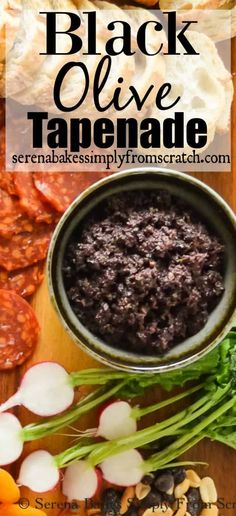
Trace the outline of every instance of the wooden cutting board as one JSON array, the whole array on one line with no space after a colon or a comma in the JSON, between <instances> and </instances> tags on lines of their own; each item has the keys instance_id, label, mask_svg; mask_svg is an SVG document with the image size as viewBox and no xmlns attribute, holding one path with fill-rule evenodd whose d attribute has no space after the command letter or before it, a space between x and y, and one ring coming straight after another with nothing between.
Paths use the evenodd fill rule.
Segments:
<instances>
[{"instance_id":1,"label":"wooden cutting board","mask_svg":"<svg viewBox=\"0 0 236 516\"><path fill-rule=\"evenodd\" d=\"M69 371L93 367L99 367L99 363L92 359L73 343L62 327L52 307L48 294L46 279L34 298L33 305L41 326L41 334L37 349L31 361L25 366L13 372L1 374L0 391L1 402L14 393L24 372L30 365L39 361L48 360L58 361ZM206 474L210 475L216 480L219 496L232 507L220 510L223 516L236 516L236 453L223 445L212 443L206 440L198 445L185 456L196 461L205 461L210 464ZM220 193L231 206L236 210L236 153L234 147L236 140L236 103L234 102L232 142L233 150L232 173L199 173L195 175ZM33 505L37 504L36 499L40 498L37 507L43 503L45 508L45 512L50 516L56 516L62 512L58 502L64 502L58 488L52 493L37 496L24 490L25 496L29 497ZM27 454L34 449L43 448L48 449L51 453L56 453L66 448L70 443L70 438L58 435L47 438L42 441L26 445L24 453ZM20 408L14 411L24 425L30 422L34 422L38 419ZM86 428L93 427L95 423L95 413L83 418L79 424L79 428ZM233 63L232 70L236 74L236 39L233 43ZM158 390L145 398L145 403L152 402L154 398L161 396ZM19 464L15 464L11 470L16 478L19 468Z\"/></svg>"}]
</instances>

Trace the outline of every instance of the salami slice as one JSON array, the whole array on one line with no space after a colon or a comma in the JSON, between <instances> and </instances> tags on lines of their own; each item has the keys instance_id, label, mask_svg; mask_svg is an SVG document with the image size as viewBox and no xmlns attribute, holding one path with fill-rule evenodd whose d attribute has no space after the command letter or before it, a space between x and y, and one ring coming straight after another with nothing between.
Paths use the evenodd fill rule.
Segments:
<instances>
[{"instance_id":1,"label":"salami slice","mask_svg":"<svg viewBox=\"0 0 236 516\"><path fill-rule=\"evenodd\" d=\"M1 128L4 124L5 116L5 100L1 98L0 99L0 126Z\"/></svg>"},{"instance_id":2,"label":"salami slice","mask_svg":"<svg viewBox=\"0 0 236 516\"><path fill-rule=\"evenodd\" d=\"M16 191L15 189L13 172L6 172L5 169L5 132L3 127L1 130L0 128L0 188L4 190L10 194L11 195L16 195Z\"/></svg>"},{"instance_id":3,"label":"salami slice","mask_svg":"<svg viewBox=\"0 0 236 516\"><path fill-rule=\"evenodd\" d=\"M18 234L22 232L28 232L30 233L34 231L35 226L35 222L29 219L26 215L16 211L15 211L8 215L4 217L5 218L0 219L0 235L6 238L10 238L14 235Z\"/></svg>"},{"instance_id":4,"label":"salami slice","mask_svg":"<svg viewBox=\"0 0 236 516\"><path fill-rule=\"evenodd\" d=\"M25 362L31 355L37 343L39 332L39 325L33 310L29 304L21 297L13 291L0 289L0 370L4 370L11 369Z\"/></svg>"},{"instance_id":5,"label":"salami slice","mask_svg":"<svg viewBox=\"0 0 236 516\"><path fill-rule=\"evenodd\" d=\"M19 202L16 198L12 197L5 191L0 189L0 210L1 214L0 223L0 235L10 239L14 235L23 232L32 232L36 226L36 222L29 218L26 214L22 212L22 208Z\"/></svg>"},{"instance_id":6,"label":"salami slice","mask_svg":"<svg viewBox=\"0 0 236 516\"><path fill-rule=\"evenodd\" d=\"M22 208L27 214L29 217L33 218L38 222L44 222L50 224L55 220L54 212L50 206L41 200L40 196L34 184L33 177L32 173L28 172L15 172L14 175L14 182L17 194L18 194L20 201L19 201Z\"/></svg>"},{"instance_id":7,"label":"salami slice","mask_svg":"<svg viewBox=\"0 0 236 516\"><path fill-rule=\"evenodd\" d=\"M70 173L68 172L61 173L57 172L38 172L34 174L34 182L37 189L44 197L58 212L63 213L78 195L89 186L107 174L103 172Z\"/></svg>"},{"instance_id":8,"label":"salami slice","mask_svg":"<svg viewBox=\"0 0 236 516\"><path fill-rule=\"evenodd\" d=\"M1 156L0 158L0 188L2 189L11 195L16 195L16 191L14 181L13 172L10 172L4 171L2 167L3 165L1 162Z\"/></svg>"},{"instance_id":9,"label":"salami slice","mask_svg":"<svg viewBox=\"0 0 236 516\"><path fill-rule=\"evenodd\" d=\"M14 201L8 193L4 190L0 188L0 210L1 218L6 217L4 216L9 216L12 212L14 208Z\"/></svg>"},{"instance_id":10,"label":"salami slice","mask_svg":"<svg viewBox=\"0 0 236 516\"><path fill-rule=\"evenodd\" d=\"M8 271L11 271L26 267L44 259L46 257L51 236L53 231L53 227L42 223L33 233L21 233L14 235L10 240L0 236L0 267L2 267Z\"/></svg>"},{"instance_id":11,"label":"salami slice","mask_svg":"<svg viewBox=\"0 0 236 516\"><path fill-rule=\"evenodd\" d=\"M35 293L36 290L42 281L44 277L44 263L43 261L36 264L23 269L11 272L7 272L6 270L0 270L0 289L12 290L23 297L28 297Z\"/></svg>"}]
</instances>

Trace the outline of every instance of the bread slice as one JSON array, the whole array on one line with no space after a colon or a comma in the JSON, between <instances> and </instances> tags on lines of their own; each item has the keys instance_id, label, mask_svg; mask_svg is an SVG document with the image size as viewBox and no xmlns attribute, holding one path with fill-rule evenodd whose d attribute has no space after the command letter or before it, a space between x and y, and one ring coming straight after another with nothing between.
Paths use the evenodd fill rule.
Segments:
<instances>
[{"instance_id":1,"label":"bread slice","mask_svg":"<svg viewBox=\"0 0 236 516\"><path fill-rule=\"evenodd\" d=\"M184 0L160 0L159 4L161 9L166 10L176 10L178 23L188 20L196 21L199 23L192 25L191 30L195 30L206 34L215 41L221 41L232 38L236 35L236 4L235 0L202 0L194 0L189 2Z\"/></svg>"},{"instance_id":2,"label":"bread slice","mask_svg":"<svg viewBox=\"0 0 236 516\"><path fill-rule=\"evenodd\" d=\"M196 48L200 54L197 60L201 59L202 61L211 73L212 77L216 79L223 88L224 94L224 98L220 113L216 125L216 130L222 133L224 133L228 131L230 120L231 105L232 103L234 90L233 86L232 75L226 68L219 54L215 43L206 35L202 33L200 35L193 31L189 31L189 39L195 49Z\"/></svg>"},{"instance_id":3,"label":"bread slice","mask_svg":"<svg viewBox=\"0 0 236 516\"><path fill-rule=\"evenodd\" d=\"M120 101L124 102L127 89L132 82L135 71L135 61L133 56L127 56L123 53L112 57L112 61L110 74L103 92L101 92L100 99L102 105L107 105L112 99L116 87L121 87ZM111 22L115 20L124 21L130 23L129 17L125 11L118 6L105 0L94 0L93 5L101 10L102 18L104 19L106 26ZM121 32L121 28L119 24L116 29L111 32L107 30L105 34L106 38L105 42L112 37L119 36ZM113 108L106 110L105 114L106 116L114 112ZM124 81L119 85L118 81L120 76ZM101 43L104 49L104 44L102 41ZM132 38L133 42L134 38Z\"/></svg>"},{"instance_id":4,"label":"bread slice","mask_svg":"<svg viewBox=\"0 0 236 516\"><path fill-rule=\"evenodd\" d=\"M165 61L162 52L151 56L147 56L141 52L136 43L135 66L135 73L131 83L137 90L141 98L144 96L149 86L154 85L153 91L151 93L148 97L145 103L145 109L152 105L159 87L162 85L165 79L166 71ZM158 21L158 20L155 14L143 8L136 7L125 5L124 8L126 11L130 18L131 26L137 31L141 24L148 21ZM152 29L148 36L148 50L150 54L154 54L162 44L165 46L167 41L164 31L158 32ZM144 108L139 115L144 116Z\"/></svg>"},{"instance_id":5,"label":"bread slice","mask_svg":"<svg viewBox=\"0 0 236 516\"><path fill-rule=\"evenodd\" d=\"M45 46L46 25L44 15L40 15L39 12L42 6L40 0L22 0L22 9L20 21L20 26L13 46L8 55L6 70L7 96L16 97L20 91L32 84L36 72L45 58L41 53ZM47 0L43 2L46 9L49 4Z\"/></svg>"},{"instance_id":6,"label":"bread slice","mask_svg":"<svg viewBox=\"0 0 236 516\"><path fill-rule=\"evenodd\" d=\"M19 14L21 10L21 2L16 0L9 1L5 0L0 4L0 61L1 63L5 61L5 57L7 53L12 47L19 25Z\"/></svg>"},{"instance_id":7,"label":"bread slice","mask_svg":"<svg viewBox=\"0 0 236 516\"><path fill-rule=\"evenodd\" d=\"M230 39L236 36L236 5L230 9L223 5L224 9L215 10L214 13L211 11L201 11L200 14L194 14L198 22L199 23L192 27L194 31L202 32L210 37L213 41L217 42L225 40Z\"/></svg>"},{"instance_id":8,"label":"bread slice","mask_svg":"<svg viewBox=\"0 0 236 516\"><path fill-rule=\"evenodd\" d=\"M41 66L37 68L37 70L33 77L33 80L28 87L18 94L17 99L23 104L35 104L46 107L53 102L53 89L56 76L63 65L67 60L71 60L71 56L62 55L52 56L43 56L44 59L41 62ZM75 10L74 4L69 0L49 0L49 10L71 11ZM59 38L58 49L64 52L70 49L71 43L69 38ZM68 27L68 19L64 17L59 17L58 22L58 30L65 31ZM41 49L45 47L41 45Z\"/></svg>"},{"instance_id":9,"label":"bread slice","mask_svg":"<svg viewBox=\"0 0 236 516\"><path fill-rule=\"evenodd\" d=\"M22 6L21 4L21 0L4 0L0 5L0 97L5 97L5 63L6 57L13 46L19 27L20 23L20 15Z\"/></svg>"},{"instance_id":10,"label":"bread slice","mask_svg":"<svg viewBox=\"0 0 236 516\"><path fill-rule=\"evenodd\" d=\"M177 105L163 113L155 108L149 111L149 116L159 119L161 121L168 117L173 117L175 112L184 112L185 118L185 124L192 118L201 118L206 121L208 128L208 140L205 148L201 152L207 148L214 139L215 133L222 125L225 130L229 122L229 112L222 123L222 111L225 107L226 99L226 94L225 85L221 78L222 73L228 81L228 74L219 58L215 45L207 36L203 35L200 36L195 32L188 31L188 38L200 54L200 56L193 56L187 55L183 58L180 54L176 56L166 55L166 80L172 84L171 94L168 95L167 106L172 101L174 102L179 95L180 99ZM179 153L179 149L163 149L160 150L164 153ZM187 154L191 153L192 149L186 144L184 150Z\"/></svg>"},{"instance_id":11,"label":"bread slice","mask_svg":"<svg viewBox=\"0 0 236 516\"><path fill-rule=\"evenodd\" d=\"M107 40L111 35L107 28L107 24L114 19L113 11L115 14L115 18L129 21L125 13L117 6L104 1L92 3L88 0L82 2L74 0L74 4L81 11L96 10L97 20L97 46L102 55L88 56L80 54L80 61L86 66L89 73L90 87L83 107L73 111L73 116L81 116L81 112L85 116L89 117L93 120L101 116L99 112L97 115L93 102L92 92L94 76L98 65L104 53L105 45ZM102 105L107 105L110 101L114 92L115 87L119 85L116 80L120 76L124 76L126 84L131 79L134 73L134 58L122 55L112 57L112 67L111 72L104 88L100 95L100 101ZM62 86L61 93L61 100L66 105L75 105L81 95L84 83L83 78L83 73L77 68L73 68L67 75ZM53 112L58 111L55 105L51 104L49 109ZM105 115L108 116L113 112L113 108L107 109ZM84 39L86 42L86 33Z\"/></svg>"},{"instance_id":12,"label":"bread slice","mask_svg":"<svg viewBox=\"0 0 236 516\"><path fill-rule=\"evenodd\" d=\"M64 105L71 106L75 105L83 94L84 88L84 75L80 68L75 67L67 74L61 89L61 100ZM105 22L104 15L97 6L88 0L84 0L77 2L74 0L75 7L78 6L82 20L82 25L79 30L80 37L82 34L85 42L87 37L85 30L86 24L84 19L83 21L83 11L92 11L96 10L97 18L98 47L101 42L101 49L104 48L105 37L107 32ZM90 85L89 91L86 97L86 115L92 118L94 115L94 111L91 99L93 79L99 62L102 56L98 55L84 55L81 53L79 58L79 62L83 63L86 67L89 73ZM54 102L52 102L52 94L50 97L46 97L44 93L40 101L40 106L46 108L54 114L58 111ZM63 56L63 58L60 67L68 61L71 61L71 55ZM55 76L50 78L50 85L51 87L54 83L56 75L56 70L54 69ZM81 108L79 108L78 112L74 109L73 114L81 113ZM74 60L76 61L76 55Z\"/></svg>"}]
</instances>

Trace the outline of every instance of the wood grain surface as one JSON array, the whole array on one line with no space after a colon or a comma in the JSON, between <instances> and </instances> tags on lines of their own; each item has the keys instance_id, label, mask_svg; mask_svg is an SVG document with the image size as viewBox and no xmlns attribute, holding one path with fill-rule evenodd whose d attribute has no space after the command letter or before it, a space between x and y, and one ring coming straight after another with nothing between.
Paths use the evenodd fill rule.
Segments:
<instances>
[{"instance_id":1,"label":"wood grain surface","mask_svg":"<svg viewBox=\"0 0 236 516\"><path fill-rule=\"evenodd\" d=\"M0 401L4 400L14 392L25 369L32 363L44 360L52 360L60 362L69 371L82 369L99 365L72 342L62 327L51 305L45 280L33 301L33 306L38 316L41 327L41 334L38 346L32 360L19 370L5 374L1 373L0 391ZM218 489L219 496L229 504L235 503L235 507L221 510L222 516L236 516L236 452L222 445L204 441L187 454L188 459L201 460L210 464L206 472L214 478ZM233 159L231 172L225 173L199 173L195 175L208 184L221 194L230 205L236 209L236 155L234 147L236 136L236 111L234 107L232 124L233 128L232 135ZM23 453L27 454L34 449L42 447L56 453L64 449L70 442L70 438L57 435L32 444L27 444ZM41 495L42 503L55 504L53 508L44 509L49 516L56 516L62 512L58 504L63 499L58 488L52 493ZM38 419L19 407L15 412L20 418L23 424L33 422ZM95 422L95 413L81 419L78 428L93 427ZM233 43L233 58L232 71L236 73L236 39ZM145 403L149 403L153 399L161 396L159 390L145 398ZM24 490L25 495L30 498L34 505L37 496ZM19 463L10 468L17 478ZM235 74L234 76L235 85L236 87Z\"/></svg>"}]
</instances>

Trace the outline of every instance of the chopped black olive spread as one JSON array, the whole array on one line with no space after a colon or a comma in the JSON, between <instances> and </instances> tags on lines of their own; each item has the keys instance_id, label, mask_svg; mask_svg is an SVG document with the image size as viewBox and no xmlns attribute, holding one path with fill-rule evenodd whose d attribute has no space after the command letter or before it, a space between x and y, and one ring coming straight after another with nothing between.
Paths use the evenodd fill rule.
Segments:
<instances>
[{"instance_id":1,"label":"chopped black olive spread","mask_svg":"<svg viewBox=\"0 0 236 516\"><path fill-rule=\"evenodd\" d=\"M87 217L84 222L73 235L66 249L63 268L64 281L69 301L74 312L83 324L92 332L111 346L149 355L159 355L165 353L178 343L200 331L207 321L209 314L219 302L224 290L223 273L224 247L217 236L201 221L199 215L182 201L172 196L166 191L137 190L113 195L98 205Z\"/></svg>"}]
</instances>

